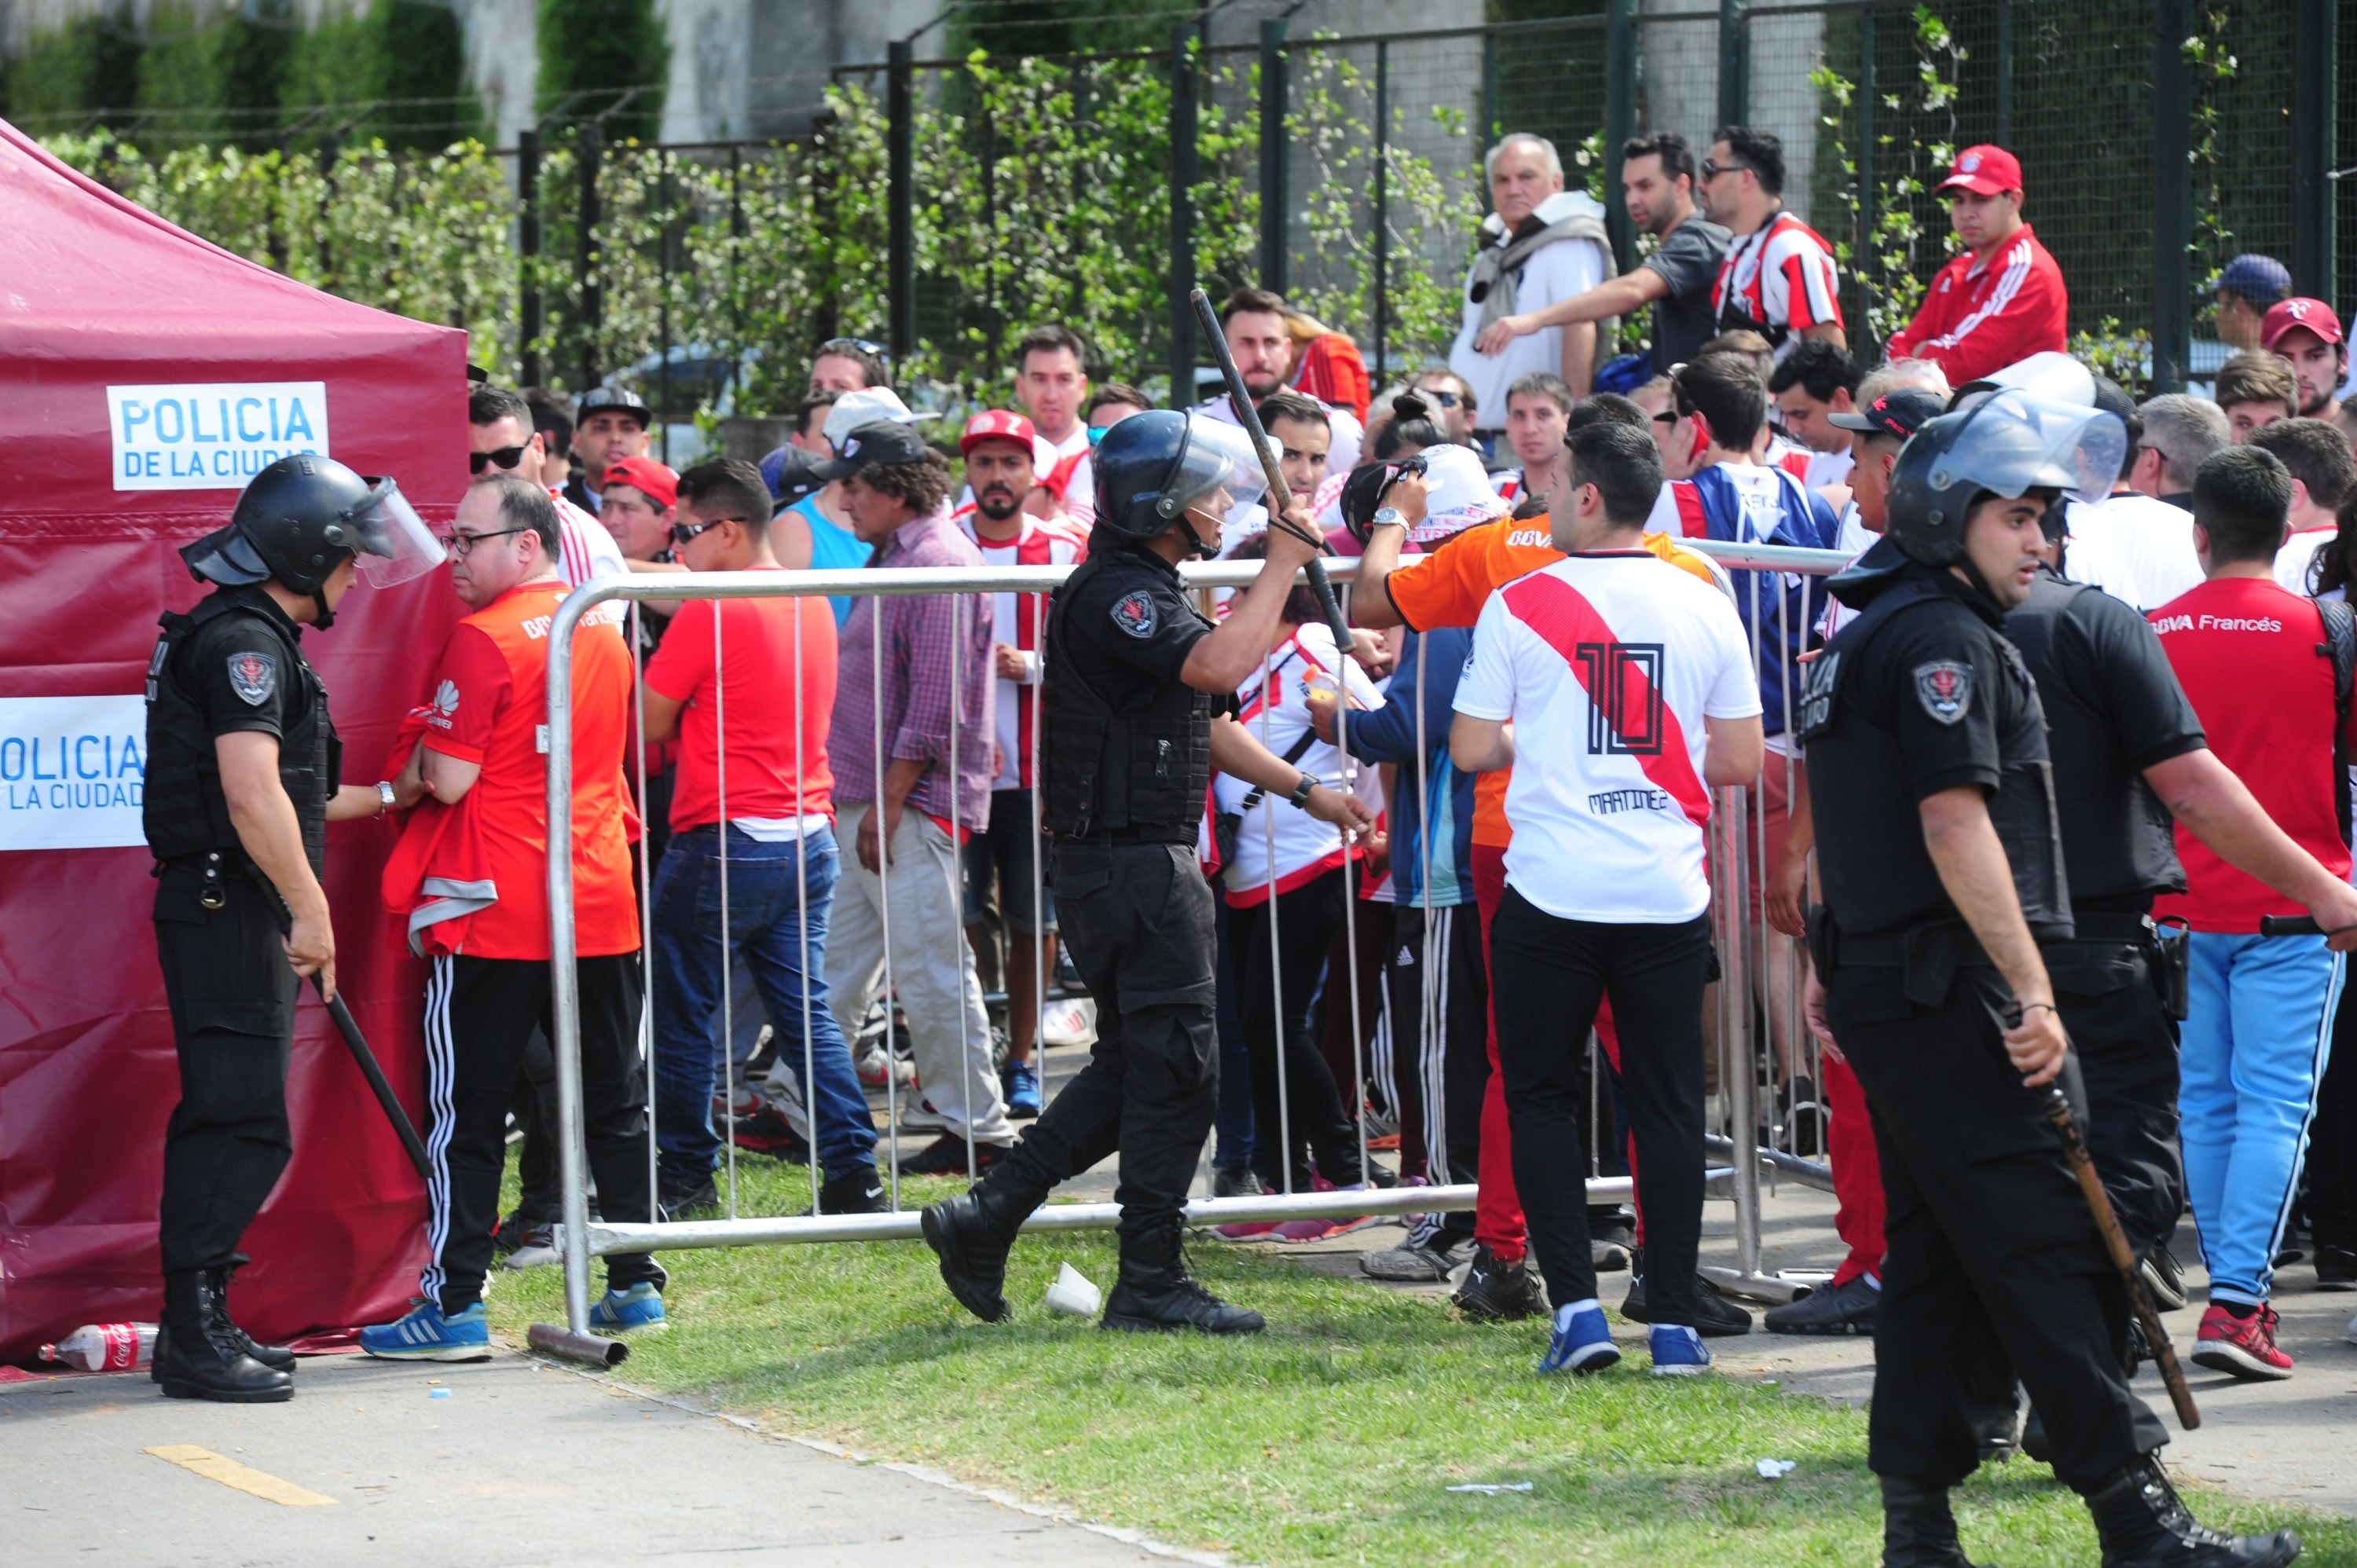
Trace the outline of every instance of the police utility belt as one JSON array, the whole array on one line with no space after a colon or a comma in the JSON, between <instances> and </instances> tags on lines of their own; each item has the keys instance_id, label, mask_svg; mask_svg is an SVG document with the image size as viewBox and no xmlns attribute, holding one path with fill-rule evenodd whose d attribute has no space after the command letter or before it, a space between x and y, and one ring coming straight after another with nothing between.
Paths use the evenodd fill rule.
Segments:
<instances>
[{"instance_id":1,"label":"police utility belt","mask_svg":"<svg viewBox=\"0 0 2357 1568\"><path fill-rule=\"evenodd\" d=\"M1962 969L1995 967L1968 925L1960 918L1930 921L1903 930L1857 934L1840 933L1827 908L1816 905L1808 914L1807 940L1819 974L1830 974L1842 964L1901 968L1903 993L1910 1003L1930 1008L1943 1005L1956 973ZM2146 975L2166 1017L2182 1021L2188 1014L2190 967L2189 929L2181 921L2157 922L2148 915L2127 911L2073 911L2074 936L2040 945L2049 950L2078 943L2129 946L2144 961Z\"/></svg>"}]
</instances>

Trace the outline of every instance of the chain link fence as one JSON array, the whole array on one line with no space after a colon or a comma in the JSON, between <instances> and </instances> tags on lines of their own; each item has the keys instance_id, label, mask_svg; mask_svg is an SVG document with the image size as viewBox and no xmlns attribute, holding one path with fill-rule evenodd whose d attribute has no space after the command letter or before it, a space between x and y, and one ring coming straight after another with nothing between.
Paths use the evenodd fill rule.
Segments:
<instances>
[{"instance_id":1,"label":"chain link fence","mask_svg":"<svg viewBox=\"0 0 2357 1568\"><path fill-rule=\"evenodd\" d=\"M834 70L810 133L794 140L663 145L606 139L629 93L578 95L508 147L406 151L362 136L388 108L319 114L264 150L184 141L160 120L108 131L30 124L70 160L215 242L350 298L467 328L496 376L576 390L618 376L662 405L672 424L790 409L811 349L836 334L888 342L909 382L948 411L1004 395L1008 346L1033 324L1060 319L1083 331L1098 374L1185 392L1198 363L1183 289L1266 284L1357 340L1383 376L1445 355L1475 228L1487 206L1480 156L1504 130L1544 134L1613 215L1625 266L1641 255L1618 212L1617 145L1626 134L1675 129L1705 151L1713 125L1737 119L1777 132L1788 148L1787 203L1836 247L1852 340L1867 351L1906 320L1951 245L1936 181L1959 147L1992 140L2022 157L2029 216L2069 280L2074 341L2129 383L2166 382L2215 364L2210 281L2233 254L2258 250L2285 261L2305 292L2357 296L2357 239L2327 177L2357 129L2333 82L2352 40L2325 0L2271 5L2179 0L1835 0L1721 8L1615 0L1606 15L1375 38L1290 38L1273 21L1255 42L1208 46L1189 27L1160 48L1064 58L889 61ZM416 102L398 108L412 131L438 111Z\"/></svg>"}]
</instances>

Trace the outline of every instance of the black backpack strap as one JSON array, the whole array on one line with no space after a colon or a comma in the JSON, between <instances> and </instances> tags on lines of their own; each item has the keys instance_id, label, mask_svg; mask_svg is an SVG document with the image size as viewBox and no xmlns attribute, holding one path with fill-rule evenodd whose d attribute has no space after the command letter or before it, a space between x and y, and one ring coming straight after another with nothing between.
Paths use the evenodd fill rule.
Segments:
<instances>
[{"instance_id":1,"label":"black backpack strap","mask_svg":"<svg viewBox=\"0 0 2357 1568\"><path fill-rule=\"evenodd\" d=\"M2345 723L2350 714L2353 688L2357 690L2357 610L2343 600L2315 600L2326 635L2326 644L2318 650L2332 660L2337 717Z\"/></svg>"}]
</instances>

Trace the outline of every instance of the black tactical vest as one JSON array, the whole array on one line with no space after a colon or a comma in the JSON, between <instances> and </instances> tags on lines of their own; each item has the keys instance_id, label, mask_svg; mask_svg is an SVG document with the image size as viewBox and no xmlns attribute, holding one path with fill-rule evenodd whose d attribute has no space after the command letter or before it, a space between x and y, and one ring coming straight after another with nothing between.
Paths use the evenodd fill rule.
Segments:
<instances>
[{"instance_id":1,"label":"black tactical vest","mask_svg":"<svg viewBox=\"0 0 2357 1568\"><path fill-rule=\"evenodd\" d=\"M205 713L185 686L188 646L199 629L224 617L238 617L264 645L276 650L290 683L280 746L279 778L295 809L314 875L323 875L327 802L340 777L340 744L328 715L325 688L275 615L247 600L241 590L215 590L186 615L167 613L146 676L147 757L143 801L143 825L152 854L161 862L219 850L244 855L221 789L215 743Z\"/></svg>"},{"instance_id":2,"label":"black tactical vest","mask_svg":"<svg viewBox=\"0 0 2357 1568\"><path fill-rule=\"evenodd\" d=\"M1133 565L1115 553L1090 555L1054 596L1046 627L1043 662L1043 824L1060 839L1076 840L1119 832L1169 842L1193 843L1202 816L1211 775L1210 725L1224 706L1222 699L1174 681L1157 687L1149 701L1131 712L1116 714L1088 681L1066 628L1066 618L1082 585L1100 573L1148 575L1155 568L1141 560Z\"/></svg>"},{"instance_id":3,"label":"black tactical vest","mask_svg":"<svg viewBox=\"0 0 2357 1568\"><path fill-rule=\"evenodd\" d=\"M1806 749L1813 814L1820 824L1817 851L1827 906L1844 933L1881 932L1957 917L1925 846L1898 734L1861 713L1861 695L1877 656L1876 636L1897 618L1955 600L1929 580L1903 578L1874 599L1814 662L1799 709L1798 732ZM2040 746L2001 755L1999 785L1988 800L1989 818L2006 852L2018 899L2030 931L2041 941L2069 938L2072 919L2051 766ZM2013 646L1975 615L1971 625L1999 650L2007 678L1978 699L1994 703L1999 741L2026 731L2042 738L2044 724L2034 681Z\"/></svg>"}]
</instances>

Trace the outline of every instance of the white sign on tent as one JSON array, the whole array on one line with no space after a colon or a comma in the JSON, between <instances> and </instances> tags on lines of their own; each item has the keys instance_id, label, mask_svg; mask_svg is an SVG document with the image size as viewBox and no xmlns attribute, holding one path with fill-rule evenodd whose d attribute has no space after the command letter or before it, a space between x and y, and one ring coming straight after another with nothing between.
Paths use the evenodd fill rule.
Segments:
<instances>
[{"instance_id":1,"label":"white sign on tent","mask_svg":"<svg viewBox=\"0 0 2357 1568\"><path fill-rule=\"evenodd\" d=\"M145 757L145 698L132 695L0 697L0 851L145 846L142 816Z\"/></svg>"}]
</instances>

